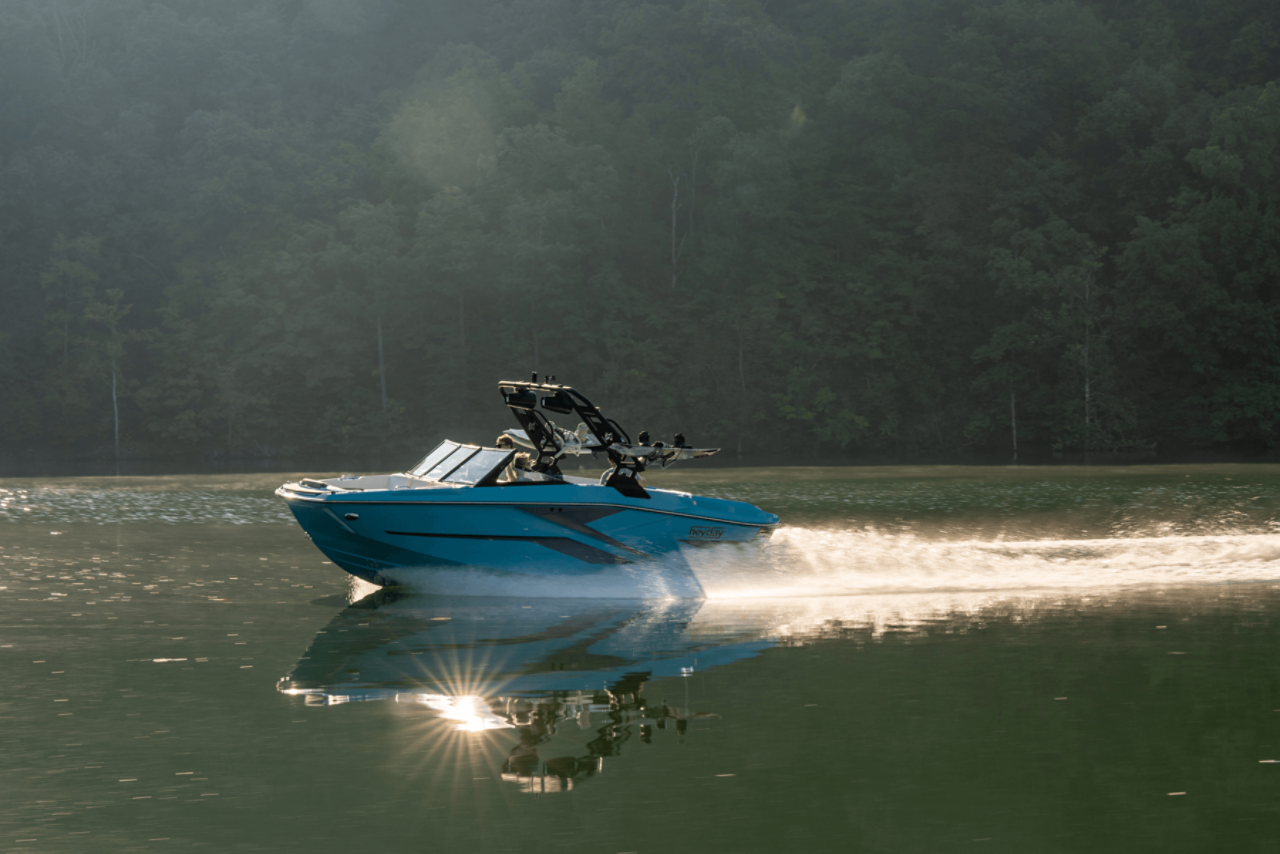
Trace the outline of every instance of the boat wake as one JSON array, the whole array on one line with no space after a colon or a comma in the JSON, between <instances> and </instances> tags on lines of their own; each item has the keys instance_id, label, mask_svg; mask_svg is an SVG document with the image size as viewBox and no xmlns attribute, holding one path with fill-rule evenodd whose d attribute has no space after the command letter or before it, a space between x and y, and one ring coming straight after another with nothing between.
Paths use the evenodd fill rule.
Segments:
<instances>
[{"instance_id":1,"label":"boat wake","mask_svg":"<svg viewBox=\"0 0 1280 854\"><path fill-rule=\"evenodd\" d=\"M481 569L431 570L405 584L418 592L485 597L662 599L699 596L687 583L686 560L710 600L867 596L911 594L988 593L1010 594L1280 581L1280 534L1256 534L1008 541L995 540L935 541L902 534L840 531L790 526L779 529L766 547L726 544L707 549L686 549L665 562L637 563L579 577L553 577L487 572ZM352 601L376 588L361 581L348 593Z\"/></svg>"},{"instance_id":2,"label":"boat wake","mask_svg":"<svg viewBox=\"0 0 1280 854\"><path fill-rule=\"evenodd\" d=\"M542 599L702 599L705 595L681 554L677 552L661 559L620 565L580 575L551 575L494 571L481 567L444 568L435 566L418 570L411 568L398 568L396 579L401 586L418 593L438 595L489 597L516 597ZM375 589L373 585L362 582L364 591Z\"/></svg>"},{"instance_id":3,"label":"boat wake","mask_svg":"<svg viewBox=\"0 0 1280 854\"><path fill-rule=\"evenodd\" d=\"M1280 535L1262 534L1113 538L1093 540L969 541L932 541L907 535L785 527L776 532L768 546L755 555L709 551L690 560L710 599L835 596L934 592L1063 590L1280 581Z\"/></svg>"}]
</instances>

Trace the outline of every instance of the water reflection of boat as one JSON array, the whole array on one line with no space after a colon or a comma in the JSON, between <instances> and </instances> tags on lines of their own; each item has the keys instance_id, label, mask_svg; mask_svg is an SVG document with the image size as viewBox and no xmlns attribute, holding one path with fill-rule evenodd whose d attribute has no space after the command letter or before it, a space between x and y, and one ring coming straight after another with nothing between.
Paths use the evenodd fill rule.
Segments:
<instances>
[{"instance_id":1,"label":"water reflection of boat","mask_svg":"<svg viewBox=\"0 0 1280 854\"><path fill-rule=\"evenodd\" d=\"M494 448L444 441L409 472L288 482L277 490L317 548L342 569L374 584L413 585L428 592L492 596L499 585L519 581L522 593L550 596L702 597L704 591L687 559L694 549L731 544L745 547L772 533L779 517L746 503L642 486L642 471L711 455L718 450L689 448L680 434L668 444L640 434L634 442L622 428L570 386L535 382L503 381L498 388L522 429L506 431ZM568 456L607 456L610 467L599 479L566 476L559 466ZM554 425L543 412L580 421L576 432Z\"/></svg>"},{"instance_id":2,"label":"water reflection of boat","mask_svg":"<svg viewBox=\"0 0 1280 854\"><path fill-rule=\"evenodd\" d=\"M601 772L605 758L615 756L629 740L650 743L660 731L684 738L690 719L715 716L681 701L649 700L643 693L651 679L682 676L749 657L772 645L771 641L689 636L688 627L702 604L696 601L642 602L631 600L522 600L407 596L382 590L339 612L319 634L278 688L283 693L304 696L308 706L384 700L428 709L456 730L468 732L506 731L517 740L503 764L502 778L529 792L560 791Z\"/></svg>"}]
</instances>

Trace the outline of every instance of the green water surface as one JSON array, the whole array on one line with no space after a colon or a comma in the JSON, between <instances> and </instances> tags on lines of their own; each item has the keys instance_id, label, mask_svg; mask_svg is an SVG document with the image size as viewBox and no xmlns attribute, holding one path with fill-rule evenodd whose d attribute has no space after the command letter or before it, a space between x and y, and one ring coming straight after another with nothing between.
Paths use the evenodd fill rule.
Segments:
<instances>
[{"instance_id":1,"label":"green water surface","mask_svg":"<svg viewBox=\"0 0 1280 854\"><path fill-rule=\"evenodd\" d=\"M0 482L0 851L157 851L193 847L233 851L697 852L702 851L1271 851L1280 830L1280 473L1267 465L1133 469L1016 469L722 470L657 476L650 484L749 500L784 517L772 562L713 568L725 581L680 629L709 651L762 640L760 652L680 677L638 679L622 705L571 722L470 732L421 705L391 701L319 704L278 689L319 643L354 661L385 654L361 624L376 626L381 607L345 577L309 544L270 492L281 476L140 478ZM542 772L563 756L589 770L551 787L503 775L520 744L536 747ZM464 685L484 663L460 633L453 680ZM802 581L794 590L829 589L831 595L776 595L789 573ZM427 603L442 622L474 612L446 602Z\"/></svg>"}]
</instances>

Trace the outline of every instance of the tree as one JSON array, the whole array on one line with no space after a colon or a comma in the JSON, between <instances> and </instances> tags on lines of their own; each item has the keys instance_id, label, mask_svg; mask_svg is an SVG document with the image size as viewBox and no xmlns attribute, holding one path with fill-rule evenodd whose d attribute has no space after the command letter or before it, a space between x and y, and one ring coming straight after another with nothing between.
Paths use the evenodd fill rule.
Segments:
<instances>
[{"instance_id":1,"label":"tree","mask_svg":"<svg viewBox=\"0 0 1280 854\"><path fill-rule=\"evenodd\" d=\"M127 342L139 337L121 328L121 322L129 312L131 306L122 304L124 295L121 289L109 289L100 295L90 291L85 308L85 320L98 328L88 339L92 356L103 361L110 377L113 435L113 455L117 461L120 457L120 419L119 402L122 391L121 369Z\"/></svg>"}]
</instances>

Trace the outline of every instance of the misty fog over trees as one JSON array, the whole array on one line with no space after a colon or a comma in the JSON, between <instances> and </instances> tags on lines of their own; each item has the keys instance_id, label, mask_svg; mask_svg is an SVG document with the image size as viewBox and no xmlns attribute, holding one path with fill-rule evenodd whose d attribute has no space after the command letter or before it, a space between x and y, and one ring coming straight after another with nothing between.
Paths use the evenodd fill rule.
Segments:
<instances>
[{"instance_id":1,"label":"misty fog over trees","mask_svg":"<svg viewBox=\"0 0 1280 854\"><path fill-rule=\"evenodd\" d=\"M483 443L512 424L494 384L538 371L576 386L629 428L754 455L897 456L1021 452L1219 449L1262 453L1280 438L1280 5L1272 0L54 0L0 0L0 455L106 455L246 456L404 449L409 456L444 436Z\"/></svg>"}]
</instances>

